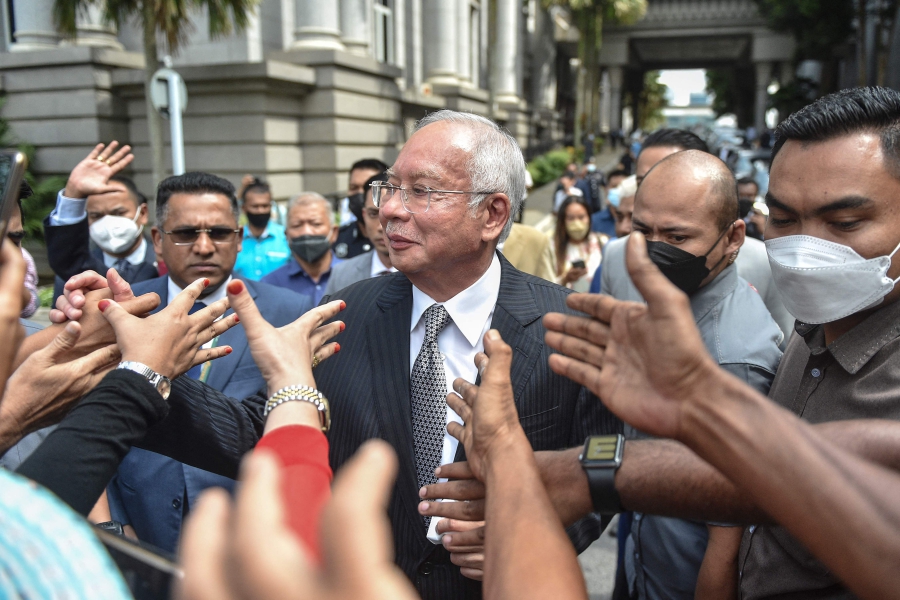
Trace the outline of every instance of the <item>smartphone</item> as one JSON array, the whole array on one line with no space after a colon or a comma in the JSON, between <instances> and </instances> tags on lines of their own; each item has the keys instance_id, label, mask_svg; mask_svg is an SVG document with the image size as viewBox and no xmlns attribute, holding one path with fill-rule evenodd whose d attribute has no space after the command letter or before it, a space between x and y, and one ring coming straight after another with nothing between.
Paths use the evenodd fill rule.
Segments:
<instances>
[{"instance_id":1,"label":"smartphone","mask_svg":"<svg viewBox=\"0 0 900 600\"><path fill-rule=\"evenodd\" d=\"M585 264L584 260L580 259L579 259L572 261L572 268L585 268Z\"/></svg>"},{"instance_id":2,"label":"smartphone","mask_svg":"<svg viewBox=\"0 0 900 600\"><path fill-rule=\"evenodd\" d=\"M23 153L13 150L2 150L0 154L0 240L6 237L9 221L17 205L20 187L27 167L27 159Z\"/></svg>"},{"instance_id":3,"label":"smartphone","mask_svg":"<svg viewBox=\"0 0 900 600\"><path fill-rule=\"evenodd\" d=\"M122 574L135 600L169 600L174 580L183 577L182 570L175 561L175 557L143 542L138 542L116 535L95 527L94 530L99 539L104 545Z\"/></svg>"}]
</instances>

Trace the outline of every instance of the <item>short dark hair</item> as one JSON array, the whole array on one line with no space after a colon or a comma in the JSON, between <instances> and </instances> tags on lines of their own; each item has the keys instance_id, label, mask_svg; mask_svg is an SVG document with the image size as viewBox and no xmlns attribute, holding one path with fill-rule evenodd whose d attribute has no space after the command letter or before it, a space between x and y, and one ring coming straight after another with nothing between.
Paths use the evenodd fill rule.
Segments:
<instances>
[{"instance_id":1,"label":"short dark hair","mask_svg":"<svg viewBox=\"0 0 900 600\"><path fill-rule=\"evenodd\" d=\"M29 184L23 179L20 185L19 192L17 199L17 203L23 220L24 220L24 212L23 205L22 201L27 198L33 196L33 191Z\"/></svg>"},{"instance_id":2,"label":"short dark hair","mask_svg":"<svg viewBox=\"0 0 900 600\"><path fill-rule=\"evenodd\" d=\"M708 145L697 135L687 130L671 128L662 128L650 133L641 144L641 151L647 148L654 147L675 147L684 150L699 150L708 153L710 152Z\"/></svg>"},{"instance_id":3,"label":"short dark hair","mask_svg":"<svg viewBox=\"0 0 900 600\"><path fill-rule=\"evenodd\" d=\"M241 199L242 203L245 203L247 194L251 192L261 194L271 194L271 190L269 184L263 180L257 177L253 177L253 179L243 190L241 194Z\"/></svg>"},{"instance_id":4,"label":"short dark hair","mask_svg":"<svg viewBox=\"0 0 900 600\"><path fill-rule=\"evenodd\" d=\"M361 169L378 171L380 173L386 171L389 166L379 159L371 158L366 158L355 162L350 168L350 172Z\"/></svg>"},{"instance_id":5,"label":"short dark hair","mask_svg":"<svg viewBox=\"0 0 900 600\"><path fill-rule=\"evenodd\" d=\"M578 204L584 207L590 219L591 212L591 208L586 199L581 196L569 195L561 204L557 213L557 220L553 240L557 256L557 270L559 275L566 259L566 252L568 241L568 234L566 228L566 221L565 214L568 207L574 204Z\"/></svg>"},{"instance_id":6,"label":"short dark hair","mask_svg":"<svg viewBox=\"0 0 900 600\"><path fill-rule=\"evenodd\" d=\"M365 183L361 194L355 194L349 197L349 209L356 217L359 222L362 222L363 209L365 205L365 198L370 186L373 182L388 182L389 180L387 173L383 171L370 177Z\"/></svg>"},{"instance_id":7,"label":"short dark hair","mask_svg":"<svg viewBox=\"0 0 900 600\"><path fill-rule=\"evenodd\" d=\"M789 116L777 126L775 133L776 140L772 150L773 159L788 140L811 142L826 141L846 135L867 132L879 134L887 170L895 177L900 178L900 92L885 87L859 87L839 91L820 98Z\"/></svg>"},{"instance_id":8,"label":"short dark hair","mask_svg":"<svg viewBox=\"0 0 900 600\"><path fill-rule=\"evenodd\" d=\"M626 170L622 169L615 169L607 175L607 180L608 180L614 177L629 177L630 175Z\"/></svg>"},{"instance_id":9,"label":"short dark hair","mask_svg":"<svg viewBox=\"0 0 900 600\"><path fill-rule=\"evenodd\" d=\"M157 225L161 226L165 221L167 214L169 200L172 195L180 193L195 194L220 194L228 198L236 221L239 216L239 209L235 193L235 188L233 184L225 179L209 173L199 172L189 172L182 175L171 176L160 182L157 191L157 198L156 215Z\"/></svg>"},{"instance_id":10,"label":"short dark hair","mask_svg":"<svg viewBox=\"0 0 900 600\"><path fill-rule=\"evenodd\" d=\"M751 177L746 176L739 178L736 182L737 186L744 185L749 185L751 184L757 187L757 190L759 190L759 185L757 181Z\"/></svg>"},{"instance_id":11,"label":"short dark hair","mask_svg":"<svg viewBox=\"0 0 900 600\"><path fill-rule=\"evenodd\" d=\"M134 181L126 176L120 175L116 175L110 178L110 181L115 181L123 184L130 194L138 207L142 204L147 203L147 199L138 189Z\"/></svg>"}]
</instances>

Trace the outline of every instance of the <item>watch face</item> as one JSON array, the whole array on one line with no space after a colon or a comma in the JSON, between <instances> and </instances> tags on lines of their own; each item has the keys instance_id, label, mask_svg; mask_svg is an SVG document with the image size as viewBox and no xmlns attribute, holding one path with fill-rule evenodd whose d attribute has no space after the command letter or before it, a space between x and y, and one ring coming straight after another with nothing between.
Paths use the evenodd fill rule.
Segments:
<instances>
[{"instance_id":1,"label":"watch face","mask_svg":"<svg viewBox=\"0 0 900 600\"><path fill-rule=\"evenodd\" d=\"M615 461L617 457L617 436L612 435L610 436L594 436L588 439L583 455L583 460L592 461Z\"/></svg>"},{"instance_id":2,"label":"watch face","mask_svg":"<svg viewBox=\"0 0 900 600\"><path fill-rule=\"evenodd\" d=\"M169 379L165 378L161 378L156 387L158 391L159 391L163 398L167 400L170 394L171 388L171 383Z\"/></svg>"}]
</instances>

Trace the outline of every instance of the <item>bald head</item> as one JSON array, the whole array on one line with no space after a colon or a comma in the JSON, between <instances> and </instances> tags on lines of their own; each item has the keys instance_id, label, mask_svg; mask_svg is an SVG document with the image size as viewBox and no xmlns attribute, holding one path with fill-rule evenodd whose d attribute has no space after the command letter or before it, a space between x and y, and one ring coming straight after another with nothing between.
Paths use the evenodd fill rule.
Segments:
<instances>
[{"instance_id":1,"label":"bald head","mask_svg":"<svg viewBox=\"0 0 900 600\"><path fill-rule=\"evenodd\" d=\"M715 219L717 231L722 231L738 218L738 200L736 182L732 173L725 163L711 154L697 150L686 150L671 154L659 162L648 172L638 193L639 199L644 186L651 185L647 192L655 191L661 185L667 188L689 186L697 191L706 191L696 197L698 202L705 202Z\"/></svg>"}]
</instances>

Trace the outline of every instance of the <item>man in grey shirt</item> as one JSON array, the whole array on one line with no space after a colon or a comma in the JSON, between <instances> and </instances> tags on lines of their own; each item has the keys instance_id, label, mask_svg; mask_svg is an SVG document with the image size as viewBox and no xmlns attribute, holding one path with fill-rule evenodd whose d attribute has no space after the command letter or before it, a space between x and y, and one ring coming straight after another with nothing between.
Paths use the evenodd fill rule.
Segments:
<instances>
[{"instance_id":1,"label":"man in grey shirt","mask_svg":"<svg viewBox=\"0 0 900 600\"><path fill-rule=\"evenodd\" d=\"M779 349L783 336L756 290L738 275L734 262L744 240L744 222L738 219L736 184L727 166L714 156L697 150L688 150L669 155L648 172L636 196L633 217L634 229L647 236L649 256L668 278L689 295L693 314L707 349L720 366L764 394L768 392L781 356ZM640 599L675 598L692 599L707 543L707 525L701 522L635 513L625 555L625 566L630 590ZM625 270L625 239L610 243L604 253L604 266L601 278L601 292L622 300L643 300ZM642 433L630 430L631 438L643 437Z\"/></svg>"}]
</instances>

